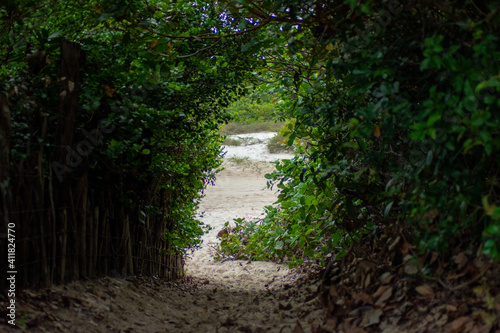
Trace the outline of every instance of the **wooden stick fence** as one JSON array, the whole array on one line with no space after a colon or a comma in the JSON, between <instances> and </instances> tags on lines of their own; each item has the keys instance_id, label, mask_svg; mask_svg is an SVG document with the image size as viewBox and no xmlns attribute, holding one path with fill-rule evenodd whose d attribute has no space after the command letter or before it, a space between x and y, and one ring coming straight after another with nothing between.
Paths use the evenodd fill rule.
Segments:
<instances>
[{"instance_id":1,"label":"wooden stick fence","mask_svg":"<svg viewBox=\"0 0 500 333\"><path fill-rule=\"evenodd\" d=\"M119 188L127 189L125 180L110 170L109 178L95 181L96 175L91 174L86 156L78 168L78 172L66 173L59 180L51 167L52 162L67 164L67 152L63 147L71 147L74 143L78 104L80 62L82 52L79 44L63 41L61 47L61 79L59 105L59 116L56 129L49 126L46 115L38 111L30 116L29 130L31 134L26 145L25 159L11 160L11 113L8 95L0 95L0 270L5 273L8 269L7 254L7 226L15 226L15 234L17 282L18 287L48 286L55 283L116 272L120 274L150 274L169 279L181 278L183 274L183 260L181 255L172 251L164 236L167 228L174 224L162 214L152 214L140 219L142 206L131 207L122 201ZM164 212L168 210L168 194L158 190L158 183L153 181L144 191L148 196L145 201ZM55 148L49 149L41 144L50 131L57 132ZM0 289L5 292L6 280L1 278Z\"/></svg>"}]
</instances>

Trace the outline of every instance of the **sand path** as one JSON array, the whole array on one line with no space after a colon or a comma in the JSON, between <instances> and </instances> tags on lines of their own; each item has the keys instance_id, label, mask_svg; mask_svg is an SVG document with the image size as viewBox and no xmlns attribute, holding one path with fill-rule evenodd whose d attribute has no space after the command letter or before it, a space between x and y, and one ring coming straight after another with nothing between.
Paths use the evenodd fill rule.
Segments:
<instances>
[{"instance_id":1,"label":"sand path","mask_svg":"<svg viewBox=\"0 0 500 333\"><path fill-rule=\"evenodd\" d=\"M216 235L226 222L238 217L250 219L262 217L264 206L272 204L276 199L276 193L266 188L265 174L273 170L274 166L268 161L289 156L268 155L265 150L265 142L272 134L265 133L255 135L258 139L249 147L229 147L224 164L226 169L219 174L215 186L206 189L206 196L201 202L199 218L214 229L203 237L204 243L203 248L195 252L186 262L187 277L183 283L168 282L154 277L107 277L93 280L79 281L45 290L27 291L29 297L19 310L28 315L20 325L32 332L189 332L197 333L250 332L312 332L314 325L322 323L323 311L315 292L320 282L299 280L300 274L282 265L269 262L250 262L238 260L216 261L211 257L213 246L218 240ZM242 163L236 163L233 157L249 157Z\"/></svg>"},{"instance_id":2,"label":"sand path","mask_svg":"<svg viewBox=\"0 0 500 333\"><path fill-rule=\"evenodd\" d=\"M217 237L217 233L223 228L226 221L232 222L234 218L258 219L263 216L265 206L270 205L277 199L277 193L266 188L266 180L264 175L275 170L272 162L280 158L291 158L291 155L283 154L268 154L266 146L266 142L274 133L257 133L236 136L241 137L253 138L251 146L225 147L224 170L218 174L215 186L209 186L205 191L205 197L201 202L198 218L213 229L203 237L203 247L199 250L186 262L187 274L205 278L236 288L251 290L258 289L262 290L271 280L277 283L285 283L296 278L296 275L285 266L269 262L249 262L238 260L220 262L213 260L214 246L220 241Z\"/></svg>"}]
</instances>

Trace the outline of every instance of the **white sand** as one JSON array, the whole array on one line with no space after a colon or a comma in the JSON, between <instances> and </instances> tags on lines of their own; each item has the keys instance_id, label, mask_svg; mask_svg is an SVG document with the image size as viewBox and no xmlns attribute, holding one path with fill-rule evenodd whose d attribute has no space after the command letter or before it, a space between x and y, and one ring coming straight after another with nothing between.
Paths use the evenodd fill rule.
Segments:
<instances>
[{"instance_id":1,"label":"white sand","mask_svg":"<svg viewBox=\"0 0 500 333\"><path fill-rule=\"evenodd\" d=\"M276 285L291 281L297 277L285 266L269 262L250 262L238 260L219 262L213 259L213 246L220 241L217 237L217 233L223 228L226 221L232 222L234 218L256 219L263 217L265 206L270 205L277 200L277 193L266 188L266 181L264 175L275 170L272 161L287 158L293 158L292 154L270 154L267 149L267 141L276 133L253 133L255 134L236 135L230 137L237 137L254 138L256 143L246 146L227 146L224 165L226 169L220 173L214 186L209 186L205 191L205 197L200 204L199 219L213 228L210 232L203 237L203 247L188 259L186 264L187 274L208 279L212 281L219 281L235 288L248 290L265 288L272 280ZM230 162L231 157L249 158L253 163L249 165Z\"/></svg>"}]
</instances>

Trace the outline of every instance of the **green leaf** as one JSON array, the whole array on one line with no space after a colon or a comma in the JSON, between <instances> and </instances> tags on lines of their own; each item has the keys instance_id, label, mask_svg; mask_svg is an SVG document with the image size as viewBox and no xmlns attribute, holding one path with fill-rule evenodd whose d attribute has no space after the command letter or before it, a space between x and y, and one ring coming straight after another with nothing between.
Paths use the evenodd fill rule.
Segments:
<instances>
[{"instance_id":1,"label":"green leaf","mask_svg":"<svg viewBox=\"0 0 500 333\"><path fill-rule=\"evenodd\" d=\"M500 237L500 225L498 225L492 224L494 225L490 225L486 228L486 232L489 233L490 236L499 237Z\"/></svg>"},{"instance_id":2,"label":"green leaf","mask_svg":"<svg viewBox=\"0 0 500 333\"><path fill-rule=\"evenodd\" d=\"M491 217L495 219L500 221L500 207L497 207L493 212L491 215Z\"/></svg>"},{"instance_id":3,"label":"green leaf","mask_svg":"<svg viewBox=\"0 0 500 333\"><path fill-rule=\"evenodd\" d=\"M491 156L493 152L493 148L491 144L489 143L487 143L484 147L485 149L485 153L488 155L486 156Z\"/></svg>"},{"instance_id":4,"label":"green leaf","mask_svg":"<svg viewBox=\"0 0 500 333\"><path fill-rule=\"evenodd\" d=\"M394 203L394 201L391 202L385 207L384 212L384 219L388 219L387 218L389 215L389 213Z\"/></svg>"},{"instance_id":5,"label":"green leaf","mask_svg":"<svg viewBox=\"0 0 500 333\"><path fill-rule=\"evenodd\" d=\"M496 240L491 239L489 240L488 240L484 243L483 252L483 253L492 257L493 259L498 260L500 256L499 257L499 253L497 245L495 241Z\"/></svg>"},{"instance_id":6,"label":"green leaf","mask_svg":"<svg viewBox=\"0 0 500 333\"><path fill-rule=\"evenodd\" d=\"M488 96L484 98L483 102L488 105L493 104L497 101L497 97L495 96Z\"/></svg>"},{"instance_id":7,"label":"green leaf","mask_svg":"<svg viewBox=\"0 0 500 333\"><path fill-rule=\"evenodd\" d=\"M111 13L103 13L98 17L97 22L100 23L104 22L106 21L114 15Z\"/></svg>"},{"instance_id":8,"label":"green leaf","mask_svg":"<svg viewBox=\"0 0 500 333\"><path fill-rule=\"evenodd\" d=\"M58 31L57 31L48 36L48 40L49 40L59 37L62 33L62 31L60 30Z\"/></svg>"},{"instance_id":9,"label":"green leaf","mask_svg":"<svg viewBox=\"0 0 500 333\"><path fill-rule=\"evenodd\" d=\"M427 125L428 127L432 127L435 123L441 119L442 117L440 113L435 113L431 115L427 121Z\"/></svg>"}]
</instances>

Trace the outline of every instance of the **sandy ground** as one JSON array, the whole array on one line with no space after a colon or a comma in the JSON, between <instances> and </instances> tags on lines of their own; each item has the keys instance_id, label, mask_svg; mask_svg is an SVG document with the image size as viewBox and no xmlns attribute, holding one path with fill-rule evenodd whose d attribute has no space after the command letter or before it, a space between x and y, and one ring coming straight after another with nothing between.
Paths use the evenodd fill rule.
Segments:
<instances>
[{"instance_id":1,"label":"sandy ground","mask_svg":"<svg viewBox=\"0 0 500 333\"><path fill-rule=\"evenodd\" d=\"M247 147L246 154L241 147L228 147L225 164L226 169L219 174L215 186L206 189L206 196L200 205L199 218L214 229L204 237L203 248L195 252L186 262L187 278L181 283L169 282L151 277L108 277L94 280L80 281L46 290L26 291L27 301L18 305L19 326L31 332L245 332L309 332L322 322L324 312L316 296L319 281L306 280L305 276L282 265L269 262L215 261L212 256L213 246L218 240L216 236L226 221L232 221L235 217L260 218L263 212L262 208L276 201L276 193L266 189L265 173L272 171L273 166L269 161L290 156L270 155L262 152L266 138L257 140L262 142ZM249 157L245 163L231 162L231 157ZM6 325L0 325L0 331L10 331Z\"/></svg>"},{"instance_id":2,"label":"sandy ground","mask_svg":"<svg viewBox=\"0 0 500 333\"><path fill-rule=\"evenodd\" d=\"M220 241L217 237L217 233L224 228L226 221L232 222L234 218L257 219L263 217L264 207L276 201L277 193L266 188L266 180L264 175L275 170L272 162L278 159L291 158L290 154L269 154L266 145L267 140L272 137L275 133L257 133L233 136L240 137L252 138L253 144L246 146L238 146L224 147L226 152L224 165L225 169L218 175L215 186L208 187L205 191L205 196L200 205L199 220L212 227L211 231L203 237L203 248L197 251L186 261L187 274L210 279L224 281L228 285L243 289L254 288L262 288L270 280L285 281L297 278L286 266L267 262L226 261L222 263L213 260L214 246ZM243 161L235 162L237 157L249 159Z\"/></svg>"},{"instance_id":3,"label":"sandy ground","mask_svg":"<svg viewBox=\"0 0 500 333\"><path fill-rule=\"evenodd\" d=\"M288 159L292 157L292 155L286 153L280 154L270 154L267 148L267 142L277 133L271 132L266 132L264 133L258 133L244 134L228 136L230 138L239 139L247 143L246 145L226 147L225 152L225 158L230 159L234 157L244 158L247 157L253 161L265 161L272 162L281 159Z\"/></svg>"},{"instance_id":4,"label":"sandy ground","mask_svg":"<svg viewBox=\"0 0 500 333\"><path fill-rule=\"evenodd\" d=\"M239 260L219 262L213 258L214 246L220 241L217 237L217 233L223 229L226 221L232 222L234 218L258 219L263 216L263 207L272 204L276 199L276 193L266 188L266 181L263 174L272 170L273 166L266 162L254 162L250 165L243 166L232 162L225 162L225 170L220 173L215 186L206 189L206 196L200 205L200 214L198 218L206 224L212 227L211 231L203 237L203 247L192 255L186 262L186 270L187 274L225 283L236 288L263 288L266 283L274 279L283 279L288 274L293 274L283 265L279 265L269 262L248 262Z\"/></svg>"},{"instance_id":5,"label":"sandy ground","mask_svg":"<svg viewBox=\"0 0 500 333\"><path fill-rule=\"evenodd\" d=\"M216 184L205 189L205 196L200 205L199 220L212 227L211 231L203 237L203 247L187 260L186 264L187 274L222 282L229 286L242 289L261 289L270 281L276 281L282 283L298 278L285 266L267 262L226 261L222 263L213 260L214 246L220 241L217 237L217 233L224 228L224 224L229 221L230 223L236 218L257 219L263 216L265 206L270 205L277 199L277 193L266 188L266 180L264 175L274 170L273 162L279 159L292 158L291 154L270 154L267 149L267 142L276 133L255 133L229 136L235 138L244 138L248 139L249 144L245 146L233 146L225 147L224 170L218 174Z\"/></svg>"}]
</instances>

